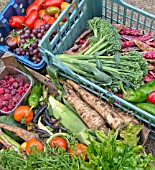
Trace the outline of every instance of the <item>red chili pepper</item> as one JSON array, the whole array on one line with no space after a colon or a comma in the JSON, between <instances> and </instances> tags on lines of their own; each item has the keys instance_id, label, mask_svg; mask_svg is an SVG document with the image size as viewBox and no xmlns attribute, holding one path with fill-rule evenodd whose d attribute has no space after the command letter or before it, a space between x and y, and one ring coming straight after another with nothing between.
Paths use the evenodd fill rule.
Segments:
<instances>
[{"instance_id":1,"label":"red chili pepper","mask_svg":"<svg viewBox=\"0 0 155 170\"><path fill-rule=\"evenodd\" d=\"M24 22L26 18L25 16L12 16L9 21L9 25L14 28L20 28L20 29L24 28L24 25L22 25Z\"/></svg>"},{"instance_id":2,"label":"red chili pepper","mask_svg":"<svg viewBox=\"0 0 155 170\"><path fill-rule=\"evenodd\" d=\"M42 2L41 4L39 3L35 3L35 2L31 4L26 10L26 16L28 16L32 10L35 10L40 11L42 8Z\"/></svg>"},{"instance_id":3,"label":"red chili pepper","mask_svg":"<svg viewBox=\"0 0 155 170\"><path fill-rule=\"evenodd\" d=\"M44 4L43 2L44 8L48 8L50 6L55 6L59 8L61 7L61 3L65 1L63 0L46 0Z\"/></svg>"},{"instance_id":4,"label":"red chili pepper","mask_svg":"<svg viewBox=\"0 0 155 170\"><path fill-rule=\"evenodd\" d=\"M45 25L46 23L46 22L40 19L39 19L35 21L34 25L34 29L40 28L41 25Z\"/></svg>"},{"instance_id":5,"label":"red chili pepper","mask_svg":"<svg viewBox=\"0 0 155 170\"><path fill-rule=\"evenodd\" d=\"M148 101L152 103L155 104L155 91L151 92L147 98L147 102Z\"/></svg>"},{"instance_id":6,"label":"red chili pepper","mask_svg":"<svg viewBox=\"0 0 155 170\"><path fill-rule=\"evenodd\" d=\"M32 10L28 16L27 17L25 21L25 25L27 26L31 29L35 28L34 27L34 25L35 21L39 19L39 18L38 14L36 10Z\"/></svg>"}]
</instances>

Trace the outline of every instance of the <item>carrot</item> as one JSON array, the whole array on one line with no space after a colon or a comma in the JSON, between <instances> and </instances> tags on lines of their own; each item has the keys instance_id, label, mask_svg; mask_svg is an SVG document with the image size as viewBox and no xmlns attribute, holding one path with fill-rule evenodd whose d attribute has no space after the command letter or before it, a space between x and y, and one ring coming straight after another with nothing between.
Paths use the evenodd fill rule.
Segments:
<instances>
[{"instance_id":1,"label":"carrot","mask_svg":"<svg viewBox=\"0 0 155 170\"><path fill-rule=\"evenodd\" d=\"M95 96L96 95L91 94L80 86L74 82L70 80L67 80L67 82L71 85L72 85L75 90L86 103L87 103L101 115L106 121L110 126L111 127L116 130L116 129L120 129L124 128L125 123L123 118L107 103L102 101L102 100Z\"/></svg>"},{"instance_id":2,"label":"carrot","mask_svg":"<svg viewBox=\"0 0 155 170\"><path fill-rule=\"evenodd\" d=\"M96 129L101 130L102 128L102 130L106 129L105 123L106 124L104 120L100 115L99 113L98 113L94 110L88 105L79 98L74 91L70 89L65 87L66 92L67 92L65 96L64 97L68 102L70 104L73 106L83 121L88 127L89 128L94 130Z\"/></svg>"},{"instance_id":3,"label":"carrot","mask_svg":"<svg viewBox=\"0 0 155 170\"><path fill-rule=\"evenodd\" d=\"M21 128L9 125L1 123L0 124L0 128L4 128L5 129L13 132L17 134L15 135L17 135L23 139L23 140L28 141L31 139L35 138L39 138L38 134L35 134L25 130Z\"/></svg>"}]
</instances>

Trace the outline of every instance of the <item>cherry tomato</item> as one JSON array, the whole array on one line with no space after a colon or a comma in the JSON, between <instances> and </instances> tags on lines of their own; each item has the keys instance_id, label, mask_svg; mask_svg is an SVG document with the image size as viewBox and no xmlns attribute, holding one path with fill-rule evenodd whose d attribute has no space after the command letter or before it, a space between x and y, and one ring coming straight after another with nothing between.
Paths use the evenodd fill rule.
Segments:
<instances>
[{"instance_id":1,"label":"cherry tomato","mask_svg":"<svg viewBox=\"0 0 155 170\"><path fill-rule=\"evenodd\" d=\"M43 9L39 11L38 14L41 19L42 19L45 14L46 14L45 9L44 11Z\"/></svg>"},{"instance_id":2,"label":"cherry tomato","mask_svg":"<svg viewBox=\"0 0 155 170\"><path fill-rule=\"evenodd\" d=\"M60 10L60 8L53 6L49 6L51 7L46 8L46 13L49 15L53 16L57 13L58 13L62 12Z\"/></svg>"},{"instance_id":3,"label":"cherry tomato","mask_svg":"<svg viewBox=\"0 0 155 170\"><path fill-rule=\"evenodd\" d=\"M24 28L24 25L22 25L24 22L26 18L25 16L12 16L9 20L9 25L14 28Z\"/></svg>"},{"instance_id":4,"label":"cherry tomato","mask_svg":"<svg viewBox=\"0 0 155 170\"><path fill-rule=\"evenodd\" d=\"M49 20L51 16L47 14L45 14L42 19L47 22Z\"/></svg>"},{"instance_id":5,"label":"cherry tomato","mask_svg":"<svg viewBox=\"0 0 155 170\"><path fill-rule=\"evenodd\" d=\"M43 20L39 19L35 21L34 25L34 29L40 28L41 25L45 25L47 23Z\"/></svg>"},{"instance_id":6,"label":"cherry tomato","mask_svg":"<svg viewBox=\"0 0 155 170\"><path fill-rule=\"evenodd\" d=\"M36 139L32 139L28 141L26 146L25 151L29 154L33 153L35 151L43 151L44 149L44 144L40 141Z\"/></svg>"},{"instance_id":7,"label":"cherry tomato","mask_svg":"<svg viewBox=\"0 0 155 170\"><path fill-rule=\"evenodd\" d=\"M83 157L86 162L88 160L88 156L86 152L87 146L86 145L81 143L78 143L72 146L72 147L68 149L68 151L70 155L71 158L73 154L74 155L75 155Z\"/></svg>"},{"instance_id":8,"label":"cherry tomato","mask_svg":"<svg viewBox=\"0 0 155 170\"><path fill-rule=\"evenodd\" d=\"M61 5L61 10L63 10L68 6L71 4L67 2L62 2Z\"/></svg>"},{"instance_id":9,"label":"cherry tomato","mask_svg":"<svg viewBox=\"0 0 155 170\"><path fill-rule=\"evenodd\" d=\"M55 18L54 17L50 17L47 22L49 24L53 24L55 22Z\"/></svg>"},{"instance_id":10,"label":"cherry tomato","mask_svg":"<svg viewBox=\"0 0 155 170\"><path fill-rule=\"evenodd\" d=\"M20 148L22 151L26 151L27 142L23 142L20 146Z\"/></svg>"},{"instance_id":11,"label":"cherry tomato","mask_svg":"<svg viewBox=\"0 0 155 170\"><path fill-rule=\"evenodd\" d=\"M60 148L62 148L67 149L68 145L65 139L61 137L57 137L53 138L50 142L50 146L52 147L57 146Z\"/></svg>"},{"instance_id":12,"label":"cherry tomato","mask_svg":"<svg viewBox=\"0 0 155 170\"><path fill-rule=\"evenodd\" d=\"M33 113L29 106L19 106L19 108L18 106L14 112L14 119L18 122L26 124L32 121L33 117Z\"/></svg>"}]
</instances>

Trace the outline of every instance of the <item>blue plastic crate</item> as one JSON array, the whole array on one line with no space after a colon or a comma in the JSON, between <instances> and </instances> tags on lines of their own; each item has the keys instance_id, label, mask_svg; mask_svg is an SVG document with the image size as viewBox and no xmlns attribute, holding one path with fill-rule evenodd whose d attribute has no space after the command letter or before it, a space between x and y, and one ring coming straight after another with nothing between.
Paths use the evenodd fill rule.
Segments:
<instances>
[{"instance_id":1,"label":"blue plastic crate","mask_svg":"<svg viewBox=\"0 0 155 170\"><path fill-rule=\"evenodd\" d=\"M15 56L17 60L30 67L36 70L39 70L43 68L45 64L44 60L43 59L37 64L34 63L28 59L28 56L19 56L11 51L12 50L9 50L8 46L4 45L4 39L11 30L12 30L10 26L9 25L9 19L14 15L24 15L26 11L26 8L35 0L11 0L0 14L0 51L2 54L8 51L14 55Z\"/></svg>"},{"instance_id":2,"label":"blue plastic crate","mask_svg":"<svg viewBox=\"0 0 155 170\"><path fill-rule=\"evenodd\" d=\"M79 35L86 29L88 20L94 17L101 17L108 20L112 23L118 23L125 24L129 27L147 31L147 32L151 31L155 31L155 16L146 12L136 8L128 4L121 0L81 0L80 4L78 4L78 0L76 0L73 2L76 6L76 7L70 17L68 17L68 11L71 9L68 6L68 10L64 11L63 15L57 20L49 30L46 35L41 41L39 45L40 50L47 64L53 64L59 68L60 74L77 82L83 87L92 92L98 95L107 101L111 101L114 105L118 106L132 115L133 115L143 122L147 128L151 130L150 136L155 139L155 116L152 115L126 101L122 99L93 83L87 80L81 76L75 73L71 70L63 63L57 59L56 54L59 54L70 48ZM60 29L59 25L64 15L67 17L67 21ZM56 30L57 32L56 36L50 41L49 39L50 35Z\"/></svg>"}]
</instances>

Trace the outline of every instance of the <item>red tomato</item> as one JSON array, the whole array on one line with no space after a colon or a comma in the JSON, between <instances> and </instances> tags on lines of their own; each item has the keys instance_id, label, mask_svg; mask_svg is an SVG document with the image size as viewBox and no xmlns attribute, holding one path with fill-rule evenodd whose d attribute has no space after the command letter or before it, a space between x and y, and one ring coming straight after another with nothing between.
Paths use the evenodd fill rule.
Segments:
<instances>
[{"instance_id":1,"label":"red tomato","mask_svg":"<svg viewBox=\"0 0 155 170\"><path fill-rule=\"evenodd\" d=\"M35 21L34 25L34 29L40 28L41 25L45 25L46 23L46 22L40 19L39 19Z\"/></svg>"},{"instance_id":2,"label":"red tomato","mask_svg":"<svg viewBox=\"0 0 155 170\"><path fill-rule=\"evenodd\" d=\"M28 16L32 10L40 11L42 8L42 3L40 4L36 3L32 3L26 10L26 16Z\"/></svg>"},{"instance_id":3,"label":"red tomato","mask_svg":"<svg viewBox=\"0 0 155 170\"><path fill-rule=\"evenodd\" d=\"M50 142L50 146L52 147L57 146L60 148L62 148L67 149L68 145L65 139L61 137L57 137L53 138Z\"/></svg>"},{"instance_id":4,"label":"red tomato","mask_svg":"<svg viewBox=\"0 0 155 170\"><path fill-rule=\"evenodd\" d=\"M25 27L22 25L24 22L26 18L25 16L12 16L9 21L9 25L14 28L20 28L20 29Z\"/></svg>"},{"instance_id":5,"label":"red tomato","mask_svg":"<svg viewBox=\"0 0 155 170\"><path fill-rule=\"evenodd\" d=\"M27 123L31 122L33 118L33 114L32 109L31 111L29 106L19 106L19 108L18 106L14 112L14 119L18 122L27 124Z\"/></svg>"},{"instance_id":6,"label":"red tomato","mask_svg":"<svg viewBox=\"0 0 155 170\"><path fill-rule=\"evenodd\" d=\"M25 151L29 154L33 153L35 151L43 151L44 149L44 144L40 141L36 139L32 139L28 141L26 146Z\"/></svg>"},{"instance_id":7,"label":"red tomato","mask_svg":"<svg viewBox=\"0 0 155 170\"><path fill-rule=\"evenodd\" d=\"M50 17L47 22L49 24L53 24L55 22L55 18L54 17Z\"/></svg>"},{"instance_id":8,"label":"red tomato","mask_svg":"<svg viewBox=\"0 0 155 170\"><path fill-rule=\"evenodd\" d=\"M39 19L39 18L38 14L36 10L32 10L27 17L25 21L25 25L29 27L31 29L35 28L34 27L34 25L35 21Z\"/></svg>"},{"instance_id":9,"label":"red tomato","mask_svg":"<svg viewBox=\"0 0 155 170\"><path fill-rule=\"evenodd\" d=\"M83 157L86 162L88 160L88 156L86 152L87 146L86 145L81 143L78 143L72 146L72 147L68 149L69 155L70 153L70 157L72 157L72 155L77 155Z\"/></svg>"},{"instance_id":10,"label":"red tomato","mask_svg":"<svg viewBox=\"0 0 155 170\"><path fill-rule=\"evenodd\" d=\"M65 1L63 0L46 0L44 4L43 2L44 8L49 8L47 7L54 6L60 8L61 7L61 3Z\"/></svg>"},{"instance_id":11,"label":"red tomato","mask_svg":"<svg viewBox=\"0 0 155 170\"><path fill-rule=\"evenodd\" d=\"M45 14L42 19L47 22L49 20L51 16L47 14Z\"/></svg>"}]
</instances>

